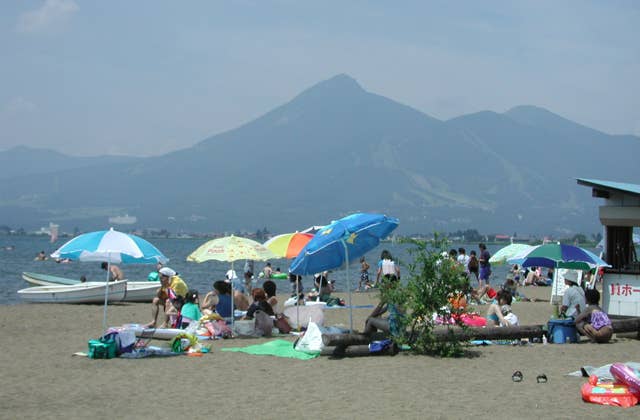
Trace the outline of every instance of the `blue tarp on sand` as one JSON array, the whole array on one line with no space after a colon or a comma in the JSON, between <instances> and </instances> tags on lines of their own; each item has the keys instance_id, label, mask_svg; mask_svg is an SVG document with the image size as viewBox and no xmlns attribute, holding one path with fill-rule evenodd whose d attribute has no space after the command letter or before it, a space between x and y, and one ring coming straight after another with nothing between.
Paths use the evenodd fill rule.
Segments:
<instances>
[{"instance_id":1,"label":"blue tarp on sand","mask_svg":"<svg viewBox=\"0 0 640 420\"><path fill-rule=\"evenodd\" d=\"M312 354L306 353L295 350L292 342L284 340L273 340L262 344L252 345L244 347L235 347L221 348L220 351L241 352L254 355L268 355L280 357L300 359L301 360L308 360L317 357L320 353Z\"/></svg>"}]
</instances>

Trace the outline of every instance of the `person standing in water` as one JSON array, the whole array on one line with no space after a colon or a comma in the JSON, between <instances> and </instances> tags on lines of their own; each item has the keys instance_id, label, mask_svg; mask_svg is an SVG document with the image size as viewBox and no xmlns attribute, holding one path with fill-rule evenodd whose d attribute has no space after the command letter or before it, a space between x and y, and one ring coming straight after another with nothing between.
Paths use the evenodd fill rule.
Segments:
<instances>
[{"instance_id":1,"label":"person standing in water","mask_svg":"<svg viewBox=\"0 0 640 420\"><path fill-rule=\"evenodd\" d=\"M363 255L360 259L361 268L360 269L360 277L358 287L356 291L359 292L361 291L364 283L364 291L371 287L369 279L369 270L370 266Z\"/></svg>"},{"instance_id":2,"label":"person standing in water","mask_svg":"<svg viewBox=\"0 0 640 420\"><path fill-rule=\"evenodd\" d=\"M124 275L121 269L116 265L112 264L110 266L107 262L103 262L101 263L101 267L104 271L109 270L109 281L119 281L124 280Z\"/></svg>"}]
</instances>

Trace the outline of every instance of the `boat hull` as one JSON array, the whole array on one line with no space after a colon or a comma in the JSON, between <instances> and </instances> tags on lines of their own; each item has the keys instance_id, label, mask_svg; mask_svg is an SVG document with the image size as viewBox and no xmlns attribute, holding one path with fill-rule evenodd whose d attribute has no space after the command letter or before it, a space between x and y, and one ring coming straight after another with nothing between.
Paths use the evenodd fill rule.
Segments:
<instances>
[{"instance_id":1,"label":"boat hull","mask_svg":"<svg viewBox=\"0 0 640 420\"><path fill-rule=\"evenodd\" d=\"M105 288L108 287L108 303L123 301L126 294L127 286L127 280L122 281L106 283L96 282L88 282L75 285L53 285L32 287L20 290L17 293L24 301L36 303L103 303L105 299Z\"/></svg>"},{"instance_id":2,"label":"boat hull","mask_svg":"<svg viewBox=\"0 0 640 420\"><path fill-rule=\"evenodd\" d=\"M144 281L127 281L126 293L123 299L124 302L150 302L155 297L160 286L160 282ZM23 272L22 275L23 279L30 284L37 286L74 285L83 284L78 280L60 277L37 273Z\"/></svg>"}]
</instances>

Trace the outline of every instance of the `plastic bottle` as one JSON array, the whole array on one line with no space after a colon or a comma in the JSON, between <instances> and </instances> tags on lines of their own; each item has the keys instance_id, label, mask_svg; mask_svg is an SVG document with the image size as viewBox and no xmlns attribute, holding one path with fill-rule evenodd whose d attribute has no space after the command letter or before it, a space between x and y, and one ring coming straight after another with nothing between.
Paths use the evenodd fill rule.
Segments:
<instances>
[{"instance_id":1,"label":"plastic bottle","mask_svg":"<svg viewBox=\"0 0 640 420\"><path fill-rule=\"evenodd\" d=\"M543 345L547 345L548 341L546 335L543 335L542 337L542 341Z\"/></svg>"}]
</instances>

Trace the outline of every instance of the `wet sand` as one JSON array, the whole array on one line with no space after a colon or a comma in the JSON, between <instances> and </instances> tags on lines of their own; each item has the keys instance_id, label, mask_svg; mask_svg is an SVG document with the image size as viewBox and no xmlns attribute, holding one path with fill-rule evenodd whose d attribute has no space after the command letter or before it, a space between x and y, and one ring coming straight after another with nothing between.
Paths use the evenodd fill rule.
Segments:
<instances>
[{"instance_id":1,"label":"wet sand","mask_svg":"<svg viewBox=\"0 0 640 420\"><path fill-rule=\"evenodd\" d=\"M580 387L587 379L564 376L584 365L600 366L611 362L640 361L640 340L616 336L611 344L598 345L585 342L580 344L516 346L504 345L471 348L467 358L445 359L401 353L393 357L386 356L333 359L322 357L306 361L219 351L220 347L249 345L263 342L268 339L214 340L212 353L199 357L93 360L72 354L86 349L88 340L99 335L102 323L102 305L20 304L0 307L0 367L3 377L0 386L0 418L157 418L304 418L543 418L628 418L640 415L640 406L627 409L585 403L581 400ZM109 325L148 322L150 315L150 304L116 304L108 306ZM553 309L547 302L516 302L512 307L523 325L545 323ZM348 311L343 309L325 310L325 325L348 324ZM353 304L375 303L377 293L353 293ZM528 288L524 290L528 296L549 299L550 288ZM370 309L355 309L354 328L361 329ZM513 383L510 376L519 369L525 377L521 383ZM548 383L536 384L536 376L543 373L548 377ZM478 306L479 313L485 314L486 306Z\"/></svg>"}]
</instances>

